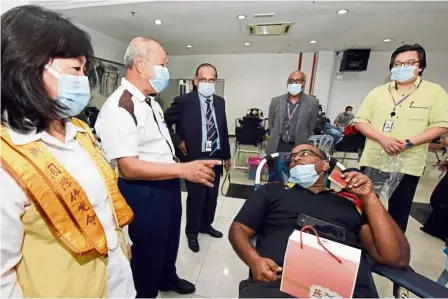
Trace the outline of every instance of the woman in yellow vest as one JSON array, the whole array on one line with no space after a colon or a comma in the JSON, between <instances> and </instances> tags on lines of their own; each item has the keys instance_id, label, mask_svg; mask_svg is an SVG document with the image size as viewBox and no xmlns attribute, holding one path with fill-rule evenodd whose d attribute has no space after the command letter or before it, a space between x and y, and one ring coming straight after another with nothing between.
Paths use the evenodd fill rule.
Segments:
<instances>
[{"instance_id":1,"label":"woman in yellow vest","mask_svg":"<svg viewBox=\"0 0 448 299\"><path fill-rule=\"evenodd\" d=\"M133 214L118 190L115 171L102 155L88 126L72 117L80 113L90 100L90 82L86 75L93 72L93 51L89 35L55 12L34 6L24 6L14 8L3 14L1 20L1 85L1 214L1 297L136 297L129 261L130 255L122 229L132 220Z\"/></svg>"}]
</instances>

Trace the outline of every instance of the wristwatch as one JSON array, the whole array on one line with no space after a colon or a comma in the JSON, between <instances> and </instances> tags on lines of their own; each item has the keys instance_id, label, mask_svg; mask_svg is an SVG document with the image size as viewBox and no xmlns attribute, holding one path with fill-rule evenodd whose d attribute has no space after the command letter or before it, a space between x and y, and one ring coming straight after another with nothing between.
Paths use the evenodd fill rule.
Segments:
<instances>
[{"instance_id":1,"label":"wristwatch","mask_svg":"<svg viewBox=\"0 0 448 299\"><path fill-rule=\"evenodd\" d=\"M414 144L408 139L405 140L406 144L406 148L408 149L412 149L414 146Z\"/></svg>"}]
</instances>

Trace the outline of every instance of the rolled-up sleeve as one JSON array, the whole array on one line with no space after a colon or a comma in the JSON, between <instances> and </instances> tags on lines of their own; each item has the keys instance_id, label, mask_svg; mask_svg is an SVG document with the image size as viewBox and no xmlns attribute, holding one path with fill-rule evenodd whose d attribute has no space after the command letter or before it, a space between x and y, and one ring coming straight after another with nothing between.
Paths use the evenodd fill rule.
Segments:
<instances>
[{"instance_id":1,"label":"rolled-up sleeve","mask_svg":"<svg viewBox=\"0 0 448 299\"><path fill-rule=\"evenodd\" d=\"M95 128L106 156L110 160L126 157L133 157L138 156L138 129L133 118L125 109L118 107L113 107L103 111L99 116Z\"/></svg>"},{"instance_id":2,"label":"rolled-up sleeve","mask_svg":"<svg viewBox=\"0 0 448 299\"><path fill-rule=\"evenodd\" d=\"M441 87L435 92L435 99L433 103L430 108L429 115L429 128L437 127L441 127L448 128L448 95L446 91Z\"/></svg>"},{"instance_id":3,"label":"rolled-up sleeve","mask_svg":"<svg viewBox=\"0 0 448 299\"><path fill-rule=\"evenodd\" d=\"M15 268L22 258L21 250L24 236L24 230L21 218L25 212L25 207L29 205L29 202L21 188L18 185L2 167L0 171L1 177L1 188L0 192L2 201L1 204L1 264L1 298L18 298L23 297L21 286L19 284Z\"/></svg>"},{"instance_id":4,"label":"rolled-up sleeve","mask_svg":"<svg viewBox=\"0 0 448 299\"><path fill-rule=\"evenodd\" d=\"M372 108L372 102L374 98L373 91L371 91L366 97L363 102L356 116L354 121L357 123L371 123L372 121L373 113Z\"/></svg>"}]
</instances>

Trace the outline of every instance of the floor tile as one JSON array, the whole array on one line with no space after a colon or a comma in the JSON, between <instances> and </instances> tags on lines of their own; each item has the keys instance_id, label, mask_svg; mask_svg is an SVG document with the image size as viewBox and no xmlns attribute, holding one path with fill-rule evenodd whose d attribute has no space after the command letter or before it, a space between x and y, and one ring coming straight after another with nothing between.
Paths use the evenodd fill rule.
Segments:
<instances>
[{"instance_id":1,"label":"floor tile","mask_svg":"<svg viewBox=\"0 0 448 299\"><path fill-rule=\"evenodd\" d=\"M232 247L228 239L228 234L230 226L233 221L233 218L221 217L220 215L217 220L215 227L215 229L216 229L223 233L223 238L215 239L217 238L211 238L210 244L209 245L213 247L218 247L223 248L232 249Z\"/></svg>"},{"instance_id":2,"label":"floor tile","mask_svg":"<svg viewBox=\"0 0 448 299\"><path fill-rule=\"evenodd\" d=\"M226 198L226 200L224 200L224 202L220 211L219 216L230 218L234 218L237 214L243 205L245 201L246 200L234 198Z\"/></svg>"},{"instance_id":3,"label":"floor tile","mask_svg":"<svg viewBox=\"0 0 448 299\"><path fill-rule=\"evenodd\" d=\"M241 280L247 279L248 275L248 268L239 258L233 250L220 248L211 246L208 250L196 287L196 294L202 296L213 298L238 298L238 285Z\"/></svg>"}]
</instances>

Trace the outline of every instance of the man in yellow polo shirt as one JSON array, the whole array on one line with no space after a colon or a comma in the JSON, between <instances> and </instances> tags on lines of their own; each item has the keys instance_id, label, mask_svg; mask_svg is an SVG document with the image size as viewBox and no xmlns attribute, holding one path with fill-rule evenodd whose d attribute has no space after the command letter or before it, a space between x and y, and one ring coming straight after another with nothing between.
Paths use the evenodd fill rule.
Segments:
<instances>
[{"instance_id":1,"label":"man in yellow polo shirt","mask_svg":"<svg viewBox=\"0 0 448 299\"><path fill-rule=\"evenodd\" d=\"M365 148L361 158L360 165L384 173L398 172L404 175L389 199L388 211L404 232L407 226L410 211L413 199L420 177L423 173L427 156L429 142L448 132L448 94L440 85L425 80L421 77L426 65L426 54L424 48L418 44L400 46L391 56L390 66L392 82L386 84L373 89L366 97L355 119L357 129L367 137ZM399 169L391 165L389 156L400 156Z\"/></svg>"}]
</instances>

